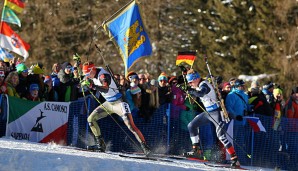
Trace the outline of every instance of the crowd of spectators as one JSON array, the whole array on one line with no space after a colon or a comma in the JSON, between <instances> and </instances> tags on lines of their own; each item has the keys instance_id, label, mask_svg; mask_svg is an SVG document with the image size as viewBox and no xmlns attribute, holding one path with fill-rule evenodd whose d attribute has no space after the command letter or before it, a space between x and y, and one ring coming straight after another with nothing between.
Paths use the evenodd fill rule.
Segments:
<instances>
[{"instance_id":1,"label":"crowd of spectators","mask_svg":"<svg viewBox=\"0 0 298 171\"><path fill-rule=\"evenodd\" d=\"M115 74L114 78L118 85L119 90L123 95L123 100L127 102L131 109L133 117L142 117L146 122L150 122L155 110L159 108L160 105L170 104L175 107L171 109L171 121L174 125L178 120L181 129L187 131L187 125L196 115L204 110L199 99L189 98L189 94L183 91L177 85L184 86L188 86L185 80L185 71L177 76L170 76L163 72L155 79L148 73L129 72L127 76L120 74ZM80 67L76 62L73 66L70 62L58 63L54 63L51 74L46 75L42 64L38 63L29 67L21 61L17 60L13 60L13 62L5 62L0 59L0 89L1 93L16 97L33 101L58 101L65 102L77 100L89 92L80 86L80 81L83 77ZM242 80L236 79L234 77L225 82L221 77L214 77L217 82L218 88L225 103L230 119L235 119L237 130L243 129L238 125L245 125L244 116L254 113L266 116L271 116L273 119L272 129L276 131L281 131L280 123L282 117L289 118L298 118L298 87L293 88L288 99L283 99L283 90L279 85L272 82L268 82L261 86L258 80L252 81L250 87ZM289 132L295 135L298 130L298 126L296 122L291 122ZM280 150L285 148L281 141ZM298 147L293 147L293 151L298 151ZM208 76L204 78L212 82ZM211 136L215 135L210 131Z\"/></svg>"}]
</instances>

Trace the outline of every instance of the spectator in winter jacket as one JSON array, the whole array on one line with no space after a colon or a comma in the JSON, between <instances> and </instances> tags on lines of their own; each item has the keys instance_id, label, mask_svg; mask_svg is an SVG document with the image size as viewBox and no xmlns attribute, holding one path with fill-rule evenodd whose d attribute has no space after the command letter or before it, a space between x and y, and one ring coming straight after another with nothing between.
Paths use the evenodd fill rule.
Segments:
<instances>
[{"instance_id":1,"label":"spectator in winter jacket","mask_svg":"<svg viewBox=\"0 0 298 171\"><path fill-rule=\"evenodd\" d=\"M273 116L274 111L273 110L273 109L268 102L265 96L261 90L260 89L259 85L257 81L253 81L250 88L248 93L249 95L249 103L254 112L257 114L268 116Z\"/></svg>"},{"instance_id":2,"label":"spectator in winter jacket","mask_svg":"<svg viewBox=\"0 0 298 171\"><path fill-rule=\"evenodd\" d=\"M38 84L33 83L33 84L30 85L29 92L26 97L27 100L34 101L40 101L38 94L39 92L39 88Z\"/></svg>"},{"instance_id":3,"label":"spectator in winter jacket","mask_svg":"<svg viewBox=\"0 0 298 171\"><path fill-rule=\"evenodd\" d=\"M18 73L15 71L11 72L10 72L7 77L6 76L5 82L7 86L7 94L10 96L12 96L20 98L19 94L17 92L15 87L19 84L19 80Z\"/></svg>"},{"instance_id":4,"label":"spectator in winter jacket","mask_svg":"<svg viewBox=\"0 0 298 171\"><path fill-rule=\"evenodd\" d=\"M269 103L273 110L274 110L274 98L273 93L274 87L274 83L270 82L269 82L263 86L263 90L262 91L265 96L268 103Z\"/></svg>"},{"instance_id":5,"label":"spectator in winter jacket","mask_svg":"<svg viewBox=\"0 0 298 171\"><path fill-rule=\"evenodd\" d=\"M159 104L162 105L166 104L171 102L172 96L170 86L168 84L168 80L167 76L163 71L158 78L158 84L159 100Z\"/></svg>"},{"instance_id":6,"label":"spectator in winter jacket","mask_svg":"<svg viewBox=\"0 0 298 171\"><path fill-rule=\"evenodd\" d=\"M77 100L78 96L78 89L77 85L79 84L79 79L77 76L76 77L72 71L72 66L69 62L65 62L61 65L61 69L58 74L58 77L60 81L60 90L58 97L59 97L59 101L61 101L65 102Z\"/></svg>"},{"instance_id":7,"label":"spectator in winter jacket","mask_svg":"<svg viewBox=\"0 0 298 171\"><path fill-rule=\"evenodd\" d=\"M8 93L7 88L7 86L5 82L4 83L5 76L5 72L3 67L0 67L0 94L7 94Z\"/></svg>"},{"instance_id":8,"label":"spectator in winter jacket","mask_svg":"<svg viewBox=\"0 0 298 171\"><path fill-rule=\"evenodd\" d=\"M28 76L28 70L27 66L23 63L21 63L17 65L16 68L17 71L19 76L19 83L16 88L16 90L20 96L21 98L25 98L29 91Z\"/></svg>"},{"instance_id":9,"label":"spectator in winter jacket","mask_svg":"<svg viewBox=\"0 0 298 171\"><path fill-rule=\"evenodd\" d=\"M292 90L292 92L290 97L287 101L285 106L285 110L286 114L285 112L287 118L298 118L298 87L294 87Z\"/></svg>"},{"instance_id":10,"label":"spectator in winter jacket","mask_svg":"<svg viewBox=\"0 0 298 171\"><path fill-rule=\"evenodd\" d=\"M235 124L242 125L244 124L243 120L243 116L245 116L250 110L250 108L248 102L248 96L245 92L245 82L242 80L236 80L235 83L233 91L232 91L227 95L225 103L227 111L228 111L230 117L233 119L237 120Z\"/></svg>"},{"instance_id":11,"label":"spectator in winter jacket","mask_svg":"<svg viewBox=\"0 0 298 171\"><path fill-rule=\"evenodd\" d=\"M44 71L42 67L41 68L42 64L36 64L31 67L32 71L32 73L28 75L27 79L28 81L28 85L34 84L32 83L38 84L39 88L39 94L38 92L39 97L43 102L44 98L44 94L45 88L43 78Z\"/></svg>"},{"instance_id":12,"label":"spectator in winter jacket","mask_svg":"<svg viewBox=\"0 0 298 171\"><path fill-rule=\"evenodd\" d=\"M149 121L151 118L154 111L154 108L150 107L150 97L153 92L156 91L156 88L152 89L150 85L150 83L146 82L146 79L145 74L138 74L139 80L139 86L141 90L142 95L141 96L141 100L142 102L140 108L140 112L145 120L145 121Z\"/></svg>"},{"instance_id":13,"label":"spectator in winter jacket","mask_svg":"<svg viewBox=\"0 0 298 171\"><path fill-rule=\"evenodd\" d=\"M171 86L172 99L171 104L174 106L171 109L171 118L177 120L179 117L181 110L189 110L189 108L184 104L186 95L184 91L177 87L177 81L178 83L177 77L174 76L170 78L169 82L170 88Z\"/></svg>"},{"instance_id":14,"label":"spectator in winter jacket","mask_svg":"<svg viewBox=\"0 0 298 171\"><path fill-rule=\"evenodd\" d=\"M298 159L297 152L298 154L298 148L297 141L293 141L293 137L297 137L294 139L297 140L298 134L298 120L297 122L298 114L298 87L294 87L292 90L291 95L287 101L285 107L285 114L288 119L287 125L287 129L288 128L286 133L287 141L286 141L288 145L288 150L287 150L290 155L290 159L294 161L297 161Z\"/></svg>"},{"instance_id":15,"label":"spectator in winter jacket","mask_svg":"<svg viewBox=\"0 0 298 171\"><path fill-rule=\"evenodd\" d=\"M245 137L243 136L245 128L244 127L246 123L244 119L243 121L243 116L247 115L250 111L250 107L248 101L248 96L245 92L245 82L242 80L237 79L235 82L233 90L228 94L225 101L225 105L228 113L230 117L231 118L235 120L233 130L233 137L237 144L244 144L245 142ZM240 160L240 162L244 164L248 164L247 158L242 156L239 156ZM239 147L235 146L236 151L240 151Z\"/></svg>"}]
</instances>

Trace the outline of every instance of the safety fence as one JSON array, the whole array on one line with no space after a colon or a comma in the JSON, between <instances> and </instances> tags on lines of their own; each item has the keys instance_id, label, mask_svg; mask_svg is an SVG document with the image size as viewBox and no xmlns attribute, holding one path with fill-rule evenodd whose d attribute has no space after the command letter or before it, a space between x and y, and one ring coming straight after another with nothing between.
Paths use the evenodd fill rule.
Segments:
<instances>
[{"instance_id":1,"label":"safety fence","mask_svg":"<svg viewBox=\"0 0 298 171\"><path fill-rule=\"evenodd\" d=\"M259 117L267 132L253 132L249 125L239 126L235 129L239 132L232 137L232 133L228 133L228 137L233 139L233 143L237 154L242 165L247 165L271 168L278 166L282 169L289 170L296 170L298 161L298 120L283 118L280 125L280 129L276 131L272 129L273 118L256 114L255 116ZM173 154L178 155L184 152L191 150L191 143L186 125L198 114L192 111L184 111L170 104L160 106L153 114L149 121L144 119L139 116L134 116L135 125L140 129L149 145L154 153ZM94 143L94 138L88 125L87 120L88 113L90 113L98 106L98 102L90 97L71 102L68 122L67 135L67 144L71 146L81 147L83 148ZM98 121L103 136L107 144L108 150L117 152L126 151L141 151L138 143L134 136L128 129L118 115L113 114ZM226 159L224 151L215 134L215 128L212 124L209 123L199 128L201 143L204 154L207 159L220 161ZM0 134L0 136L5 136L8 103L4 96L1 96Z\"/></svg>"}]
</instances>

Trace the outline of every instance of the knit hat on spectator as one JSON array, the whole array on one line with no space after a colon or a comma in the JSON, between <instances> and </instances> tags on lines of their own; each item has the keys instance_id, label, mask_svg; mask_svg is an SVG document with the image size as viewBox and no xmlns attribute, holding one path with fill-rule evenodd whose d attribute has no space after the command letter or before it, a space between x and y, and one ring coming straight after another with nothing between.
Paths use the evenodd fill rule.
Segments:
<instances>
[{"instance_id":1,"label":"knit hat on spectator","mask_svg":"<svg viewBox=\"0 0 298 171\"><path fill-rule=\"evenodd\" d=\"M136 94L141 92L141 89L137 86L132 87L130 88L131 94L135 95Z\"/></svg>"},{"instance_id":2,"label":"knit hat on spectator","mask_svg":"<svg viewBox=\"0 0 298 171\"><path fill-rule=\"evenodd\" d=\"M31 91L35 90L39 90L39 88L38 84L31 84L29 90Z\"/></svg>"},{"instance_id":3,"label":"knit hat on spectator","mask_svg":"<svg viewBox=\"0 0 298 171\"><path fill-rule=\"evenodd\" d=\"M32 70L33 74L42 74L45 72L39 67L38 63L36 66L35 64Z\"/></svg>"},{"instance_id":4,"label":"knit hat on spectator","mask_svg":"<svg viewBox=\"0 0 298 171\"><path fill-rule=\"evenodd\" d=\"M136 72L132 71L128 72L128 73L126 77L127 80L131 82L133 79L138 79L139 81L139 78Z\"/></svg>"},{"instance_id":5,"label":"knit hat on spectator","mask_svg":"<svg viewBox=\"0 0 298 171\"><path fill-rule=\"evenodd\" d=\"M222 86L223 90L226 86L230 86L230 82L226 82L224 83L223 84L223 88Z\"/></svg>"},{"instance_id":6,"label":"knit hat on spectator","mask_svg":"<svg viewBox=\"0 0 298 171\"><path fill-rule=\"evenodd\" d=\"M168 81L168 79L166 73L163 72L159 75L158 80L159 81L163 80Z\"/></svg>"},{"instance_id":7,"label":"knit hat on spectator","mask_svg":"<svg viewBox=\"0 0 298 171\"><path fill-rule=\"evenodd\" d=\"M243 80L239 79L238 78L235 82L234 87L237 87L235 88L245 85L245 82Z\"/></svg>"},{"instance_id":8,"label":"knit hat on spectator","mask_svg":"<svg viewBox=\"0 0 298 171\"><path fill-rule=\"evenodd\" d=\"M94 64L90 62L87 62L83 64L83 73L84 75L89 74L92 70L96 70L96 68Z\"/></svg>"},{"instance_id":9,"label":"knit hat on spectator","mask_svg":"<svg viewBox=\"0 0 298 171\"><path fill-rule=\"evenodd\" d=\"M276 88L273 90L273 94L276 99L278 95L282 95L282 90L278 88Z\"/></svg>"},{"instance_id":10,"label":"knit hat on spectator","mask_svg":"<svg viewBox=\"0 0 298 171\"><path fill-rule=\"evenodd\" d=\"M44 84L45 83L49 81L52 80L51 76L47 76L49 75L45 76L44 80Z\"/></svg>"},{"instance_id":11,"label":"knit hat on spectator","mask_svg":"<svg viewBox=\"0 0 298 171\"><path fill-rule=\"evenodd\" d=\"M172 76L172 78L171 76L168 82L171 84L176 81L177 84L177 77L176 76Z\"/></svg>"},{"instance_id":12,"label":"knit hat on spectator","mask_svg":"<svg viewBox=\"0 0 298 171\"><path fill-rule=\"evenodd\" d=\"M294 94L298 93L298 87L294 87L292 90L292 94Z\"/></svg>"},{"instance_id":13,"label":"knit hat on spectator","mask_svg":"<svg viewBox=\"0 0 298 171\"><path fill-rule=\"evenodd\" d=\"M16 69L18 73L19 74L24 71L28 71L28 70L27 66L23 63L19 63L21 64L16 65Z\"/></svg>"},{"instance_id":14,"label":"knit hat on spectator","mask_svg":"<svg viewBox=\"0 0 298 171\"><path fill-rule=\"evenodd\" d=\"M270 82L269 82L263 86L263 89L267 89L267 90L274 87L274 83Z\"/></svg>"}]
</instances>

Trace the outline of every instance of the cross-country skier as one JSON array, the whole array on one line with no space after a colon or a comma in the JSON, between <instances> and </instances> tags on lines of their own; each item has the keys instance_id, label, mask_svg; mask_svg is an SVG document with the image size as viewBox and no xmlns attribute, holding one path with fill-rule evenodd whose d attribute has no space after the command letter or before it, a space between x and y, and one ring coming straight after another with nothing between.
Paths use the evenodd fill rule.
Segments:
<instances>
[{"instance_id":1,"label":"cross-country skier","mask_svg":"<svg viewBox=\"0 0 298 171\"><path fill-rule=\"evenodd\" d=\"M198 127L207 124L211 121L216 128L216 132L217 136L227 150L227 151L231 156L232 161L231 166L234 167L241 166L236 155L233 145L230 143L225 134L226 133L223 129L224 124L225 124L222 118L220 113L220 109L217 103L216 93L212 85L208 81L204 80L200 77L199 73L191 69L187 73L186 78L188 83L191 87L188 91L189 94L196 97L199 97L205 107L206 111L199 114L188 124L188 129L190 134L190 138L192 142L192 146L193 148L191 152L183 153L187 157L193 157L202 159L203 155L199 143L199 138Z\"/></svg>"},{"instance_id":2,"label":"cross-country skier","mask_svg":"<svg viewBox=\"0 0 298 171\"><path fill-rule=\"evenodd\" d=\"M91 130L95 137L96 144L92 146L89 146L89 149L94 150L100 151L104 152L106 148L105 143L100 130L97 120L104 118L110 114L114 113L120 116L123 120L128 129L133 133L140 144L145 155L149 155L151 152L147 144L146 144L144 136L134 123L129 106L128 104L122 101L122 95L119 91L109 72L108 72L101 67L96 68L92 62L87 62L83 64L83 73L85 76L85 81L81 82L81 86L86 86L90 88L95 89L104 97L106 101L98 106L90 115L87 119Z\"/></svg>"}]
</instances>

